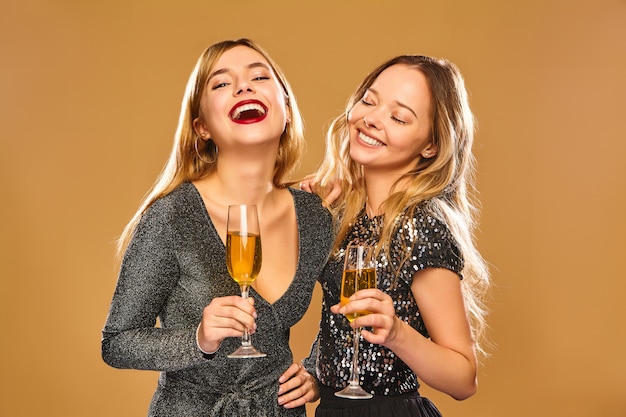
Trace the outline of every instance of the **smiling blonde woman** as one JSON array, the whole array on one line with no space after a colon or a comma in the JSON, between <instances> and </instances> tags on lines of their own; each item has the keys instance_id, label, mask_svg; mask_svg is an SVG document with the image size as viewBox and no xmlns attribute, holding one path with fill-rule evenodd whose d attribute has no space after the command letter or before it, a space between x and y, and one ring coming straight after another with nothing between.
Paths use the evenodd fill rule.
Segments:
<instances>
[{"instance_id":1,"label":"smiling blonde woman","mask_svg":"<svg viewBox=\"0 0 626 417\"><path fill-rule=\"evenodd\" d=\"M255 416L305 416L304 403L318 397L307 370L294 364L289 344L290 328L302 318L309 305L314 284L332 244L331 217L317 196L283 186L300 159L303 143L303 124L293 93L280 69L265 51L252 41L242 39L213 44L200 56L187 84L172 152L161 174L119 240L120 272L103 333L102 354L104 361L114 367L161 371L160 379L150 406L149 416ZM240 296L238 286L227 271L225 250L227 206L236 204L254 204L258 208L262 241L262 266L246 300ZM239 346L245 327L254 333L254 346L268 355L262 358L232 359L226 356ZM278 380L289 369L288 377Z\"/></svg>"}]
</instances>

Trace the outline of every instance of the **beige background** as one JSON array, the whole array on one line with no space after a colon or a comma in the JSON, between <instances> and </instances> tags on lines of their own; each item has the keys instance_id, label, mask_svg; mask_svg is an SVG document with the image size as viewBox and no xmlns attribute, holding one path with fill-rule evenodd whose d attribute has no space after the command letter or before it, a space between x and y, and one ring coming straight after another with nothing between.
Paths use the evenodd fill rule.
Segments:
<instances>
[{"instance_id":1,"label":"beige background","mask_svg":"<svg viewBox=\"0 0 626 417\"><path fill-rule=\"evenodd\" d=\"M447 416L519 417L528 415L581 417L626 415L625 287L623 270L626 199L626 128L624 121L626 90L626 0L592 0L504 2L495 0L455 1L259 1L38 0L0 0L0 184L2 190L0 256L0 416L145 416L157 373L108 368L100 359L100 334L116 279L112 245L168 156L186 78L203 47L221 39L248 36L263 44L280 63L292 83L306 120L309 150L300 173L309 173L321 158L323 128L341 110L349 93L373 66L397 53L415 53L444 56L458 64L466 77L479 127L476 149L483 213L479 247L491 264L495 284L490 321L494 355L481 368L479 393L462 403L424 388ZM293 333L295 357L303 357L316 329L320 298L318 289L311 310Z\"/></svg>"}]
</instances>

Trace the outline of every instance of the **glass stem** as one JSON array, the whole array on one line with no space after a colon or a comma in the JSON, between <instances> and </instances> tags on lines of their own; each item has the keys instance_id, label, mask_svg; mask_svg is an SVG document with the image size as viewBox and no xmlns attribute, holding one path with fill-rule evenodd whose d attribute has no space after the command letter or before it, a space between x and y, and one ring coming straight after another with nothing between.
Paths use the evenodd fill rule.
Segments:
<instances>
[{"instance_id":1,"label":"glass stem","mask_svg":"<svg viewBox=\"0 0 626 417\"><path fill-rule=\"evenodd\" d=\"M352 367L351 369L350 382L349 382L351 386L359 386L359 372L358 365L360 333L361 329L362 328L358 327L354 329L353 340L353 350L354 350Z\"/></svg>"},{"instance_id":2,"label":"glass stem","mask_svg":"<svg viewBox=\"0 0 626 417\"><path fill-rule=\"evenodd\" d=\"M251 341L249 331L247 327L245 327L243 332L242 341L242 346L251 346ZM240 286L242 298L247 299L249 294L249 285L243 284Z\"/></svg>"}]
</instances>

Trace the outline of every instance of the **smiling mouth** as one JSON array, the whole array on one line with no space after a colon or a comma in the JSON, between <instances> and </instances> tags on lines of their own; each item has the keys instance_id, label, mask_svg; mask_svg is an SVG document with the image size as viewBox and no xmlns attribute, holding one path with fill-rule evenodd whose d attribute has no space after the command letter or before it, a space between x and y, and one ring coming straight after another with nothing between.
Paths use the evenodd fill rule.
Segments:
<instances>
[{"instance_id":1,"label":"smiling mouth","mask_svg":"<svg viewBox=\"0 0 626 417\"><path fill-rule=\"evenodd\" d=\"M243 103L232 110L229 115L231 119L235 122L240 123L251 123L262 120L267 114L267 109L262 105L258 102L246 102L248 103Z\"/></svg>"},{"instance_id":2,"label":"smiling mouth","mask_svg":"<svg viewBox=\"0 0 626 417\"><path fill-rule=\"evenodd\" d=\"M368 136L361 132L359 132L358 135L359 139L366 144L372 146L376 146L376 147L380 146L384 146L384 143L381 142Z\"/></svg>"}]
</instances>

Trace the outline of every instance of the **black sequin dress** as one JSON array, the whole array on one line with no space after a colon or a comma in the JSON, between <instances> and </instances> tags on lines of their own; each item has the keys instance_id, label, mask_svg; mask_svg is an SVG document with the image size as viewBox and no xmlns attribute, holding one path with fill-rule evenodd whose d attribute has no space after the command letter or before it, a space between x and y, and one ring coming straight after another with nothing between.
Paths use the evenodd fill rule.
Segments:
<instances>
[{"instance_id":1,"label":"black sequin dress","mask_svg":"<svg viewBox=\"0 0 626 417\"><path fill-rule=\"evenodd\" d=\"M343 249L330 258L320 278L323 294L322 316L319 334L311 354L306 363L308 368L316 365L316 375L319 380L322 397L315 416L330 417L367 416L440 416L439 412L431 402L418 394L419 382L414 372L390 350L378 344L372 344L361 338L359 348L360 383L363 388L375 396L369 400L346 400L335 397L334 393L348 384L353 353L352 342L353 331L344 316L332 314L329 307L339 302L344 253ZM405 221L406 212L397 217L389 258L382 251L377 261L378 288L390 295L394 301L397 316L425 336L429 336L412 293L411 286L415 272L427 268L445 268L453 271L461 276L463 257L447 225L432 214L426 203L417 207L412 216ZM363 209L343 245L344 249L348 243L376 244L383 224L383 216L369 218Z\"/></svg>"}]
</instances>

